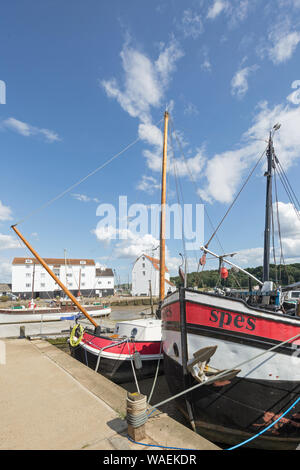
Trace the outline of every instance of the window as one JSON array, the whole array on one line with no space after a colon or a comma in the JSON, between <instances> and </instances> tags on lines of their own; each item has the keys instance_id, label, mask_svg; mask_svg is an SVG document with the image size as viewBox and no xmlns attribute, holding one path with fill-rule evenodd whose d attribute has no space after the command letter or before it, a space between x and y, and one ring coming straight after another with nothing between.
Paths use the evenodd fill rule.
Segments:
<instances>
[{"instance_id":1,"label":"window","mask_svg":"<svg viewBox=\"0 0 300 470\"><path fill-rule=\"evenodd\" d=\"M73 283L72 285L72 282L68 282L68 286L71 287L72 287Z\"/></svg>"},{"instance_id":2,"label":"window","mask_svg":"<svg viewBox=\"0 0 300 470\"><path fill-rule=\"evenodd\" d=\"M43 277L45 277L45 273L41 273L41 277L45 278Z\"/></svg>"},{"instance_id":3,"label":"window","mask_svg":"<svg viewBox=\"0 0 300 470\"><path fill-rule=\"evenodd\" d=\"M108 284L111 284L111 281L108 281Z\"/></svg>"},{"instance_id":4,"label":"window","mask_svg":"<svg viewBox=\"0 0 300 470\"><path fill-rule=\"evenodd\" d=\"M26 277L31 277L31 273L26 273Z\"/></svg>"},{"instance_id":5,"label":"window","mask_svg":"<svg viewBox=\"0 0 300 470\"><path fill-rule=\"evenodd\" d=\"M72 277L72 273L67 273L67 277Z\"/></svg>"},{"instance_id":6,"label":"window","mask_svg":"<svg viewBox=\"0 0 300 470\"><path fill-rule=\"evenodd\" d=\"M291 297L294 298L299 298L300 296L300 292L292 292Z\"/></svg>"},{"instance_id":7,"label":"window","mask_svg":"<svg viewBox=\"0 0 300 470\"><path fill-rule=\"evenodd\" d=\"M85 283L83 282L82 281L81 286L85 286Z\"/></svg>"},{"instance_id":8,"label":"window","mask_svg":"<svg viewBox=\"0 0 300 470\"><path fill-rule=\"evenodd\" d=\"M145 263L144 264L143 262L142 267L145 268Z\"/></svg>"},{"instance_id":9,"label":"window","mask_svg":"<svg viewBox=\"0 0 300 470\"><path fill-rule=\"evenodd\" d=\"M142 272L143 274L144 277L146 273L145 272L145 271Z\"/></svg>"},{"instance_id":10,"label":"window","mask_svg":"<svg viewBox=\"0 0 300 470\"><path fill-rule=\"evenodd\" d=\"M31 285L30 283L26 283L26 287L28 288L32 286Z\"/></svg>"},{"instance_id":11,"label":"window","mask_svg":"<svg viewBox=\"0 0 300 470\"><path fill-rule=\"evenodd\" d=\"M82 273L81 276L84 277L85 277L85 273Z\"/></svg>"},{"instance_id":12,"label":"window","mask_svg":"<svg viewBox=\"0 0 300 470\"><path fill-rule=\"evenodd\" d=\"M27 270L28 268L32 268L30 267L32 266L26 265Z\"/></svg>"},{"instance_id":13,"label":"window","mask_svg":"<svg viewBox=\"0 0 300 470\"><path fill-rule=\"evenodd\" d=\"M41 283L41 287L45 287L45 283Z\"/></svg>"},{"instance_id":14,"label":"window","mask_svg":"<svg viewBox=\"0 0 300 470\"><path fill-rule=\"evenodd\" d=\"M102 283L102 281L98 281L98 284L101 285Z\"/></svg>"}]
</instances>

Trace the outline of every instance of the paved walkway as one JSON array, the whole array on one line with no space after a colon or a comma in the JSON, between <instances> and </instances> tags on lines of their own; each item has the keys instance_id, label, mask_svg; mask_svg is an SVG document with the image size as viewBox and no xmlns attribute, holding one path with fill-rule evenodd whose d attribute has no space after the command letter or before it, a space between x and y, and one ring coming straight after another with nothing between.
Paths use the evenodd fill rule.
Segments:
<instances>
[{"instance_id":1,"label":"paved walkway","mask_svg":"<svg viewBox=\"0 0 300 470\"><path fill-rule=\"evenodd\" d=\"M130 442L126 436L126 421L124 421L126 402L126 391L77 361L62 351L43 340L10 339L0 342L0 414L1 418L0 437L0 449L105 449L110 450L123 449L154 449L146 444L156 444L203 449L218 449L215 446L165 415L150 420L147 424L147 436L144 447Z\"/></svg>"}]
</instances>

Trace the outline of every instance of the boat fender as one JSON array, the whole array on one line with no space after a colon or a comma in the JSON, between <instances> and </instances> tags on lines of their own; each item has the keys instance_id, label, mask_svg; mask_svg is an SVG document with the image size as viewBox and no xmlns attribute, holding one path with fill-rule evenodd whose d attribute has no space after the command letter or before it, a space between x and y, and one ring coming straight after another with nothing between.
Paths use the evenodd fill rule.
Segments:
<instances>
[{"instance_id":1,"label":"boat fender","mask_svg":"<svg viewBox=\"0 0 300 470\"><path fill-rule=\"evenodd\" d=\"M139 352L137 351L135 351L133 355L133 358L135 367L137 370L142 368L142 360Z\"/></svg>"},{"instance_id":2,"label":"boat fender","mask_svg":"<svg viewBox=\"0 0 300 470\"><path fill-rule=\"evenodd\" d=\"M77 347L80 343L82 339L84 330L81 324L75 324L71 332L70 339L70 345L73 347Z\"/></svg>"}]
</instances>

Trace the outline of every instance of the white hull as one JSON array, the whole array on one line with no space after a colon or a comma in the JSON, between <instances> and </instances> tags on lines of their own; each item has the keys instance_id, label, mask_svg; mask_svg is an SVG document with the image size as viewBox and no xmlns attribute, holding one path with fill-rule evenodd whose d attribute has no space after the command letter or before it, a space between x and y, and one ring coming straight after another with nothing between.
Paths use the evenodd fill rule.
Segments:
<instances>
[{"instance_id":1,"label":"white hull","mask_svg":"<svg viewBox=\"0 0 300 470\"><path fill-rule=\"evenodd\" d=\"M32 309L23 309L21 313L15 313L16 311L11 310L6 313L0 312L0 324L30 323L38 322L59 321L71 319L75 319L79 312L52 312L54 313L49 312L49 309L45 309L45 313L40 312L36 313L32 313ZM111 308L103 308L105 309L93 310L88 310L88 314L92 317L102 317L109 315L111 312Z\"/></svg>"}]
</instances>

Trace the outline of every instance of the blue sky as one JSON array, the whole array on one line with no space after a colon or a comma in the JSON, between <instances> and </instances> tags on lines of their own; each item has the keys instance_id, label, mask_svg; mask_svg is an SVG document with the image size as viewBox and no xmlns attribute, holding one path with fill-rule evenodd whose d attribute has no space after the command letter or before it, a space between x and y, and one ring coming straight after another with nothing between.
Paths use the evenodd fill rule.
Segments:
<instances>
[{"instance_id":1,"label":"blue sky","mask_svg":"<svg viewBox=\"0 0 300 470\"><path fill-rule=\"evenodd\" d=\"M143 250L150 254L157 243L154 235L137 235L128 225L127 240L119 239L120 229L115 227L115 241L96 227L99 221L96 211L99 204L112 204L117 208L119 195L127 195L129 204L158 204L160 199L160 176L163 111L168 107L185 156L185 161L173 135L174 153L169 170L168 185L169 203L177 202L176 183L172 169L176 166L185 203L194 204L203 202L211 219L217 224L264 148L268 132L277 121L283 124L274 141L277 153L296 192L299 179L300 135L300 0L217 0L128 2L70 1L13 1L2 4L0 22L0 78L6 85L6 103L0 105L1 182L0 202L0 281L9 281L11 262L14 256L28 256L28 251L22 248L10 228L10 224L25 219L18 227L43 257L63 257L65 248L69 257L92 258L99 263L116 269L122 281L127 282L133 261ZM264 167L260 166L220 231L219 236L225 251L239 251L235 261L244 266L261 264L263 243L265 190ZM286 258L288 262L298 261L300 226L285 194L280 192L280 208ZM50 205L26 219L26 216L100 166L139 137L140 141L111 163ZM168 267L176 274L183 246L179 240L168 240ZM188 253L190 270L195 269L201 251L192 250ZM210 237L211 227L205 218L205 241ZM213 241L211 248L220 253L221 248Z\"/></svg>"}]
</instances>

